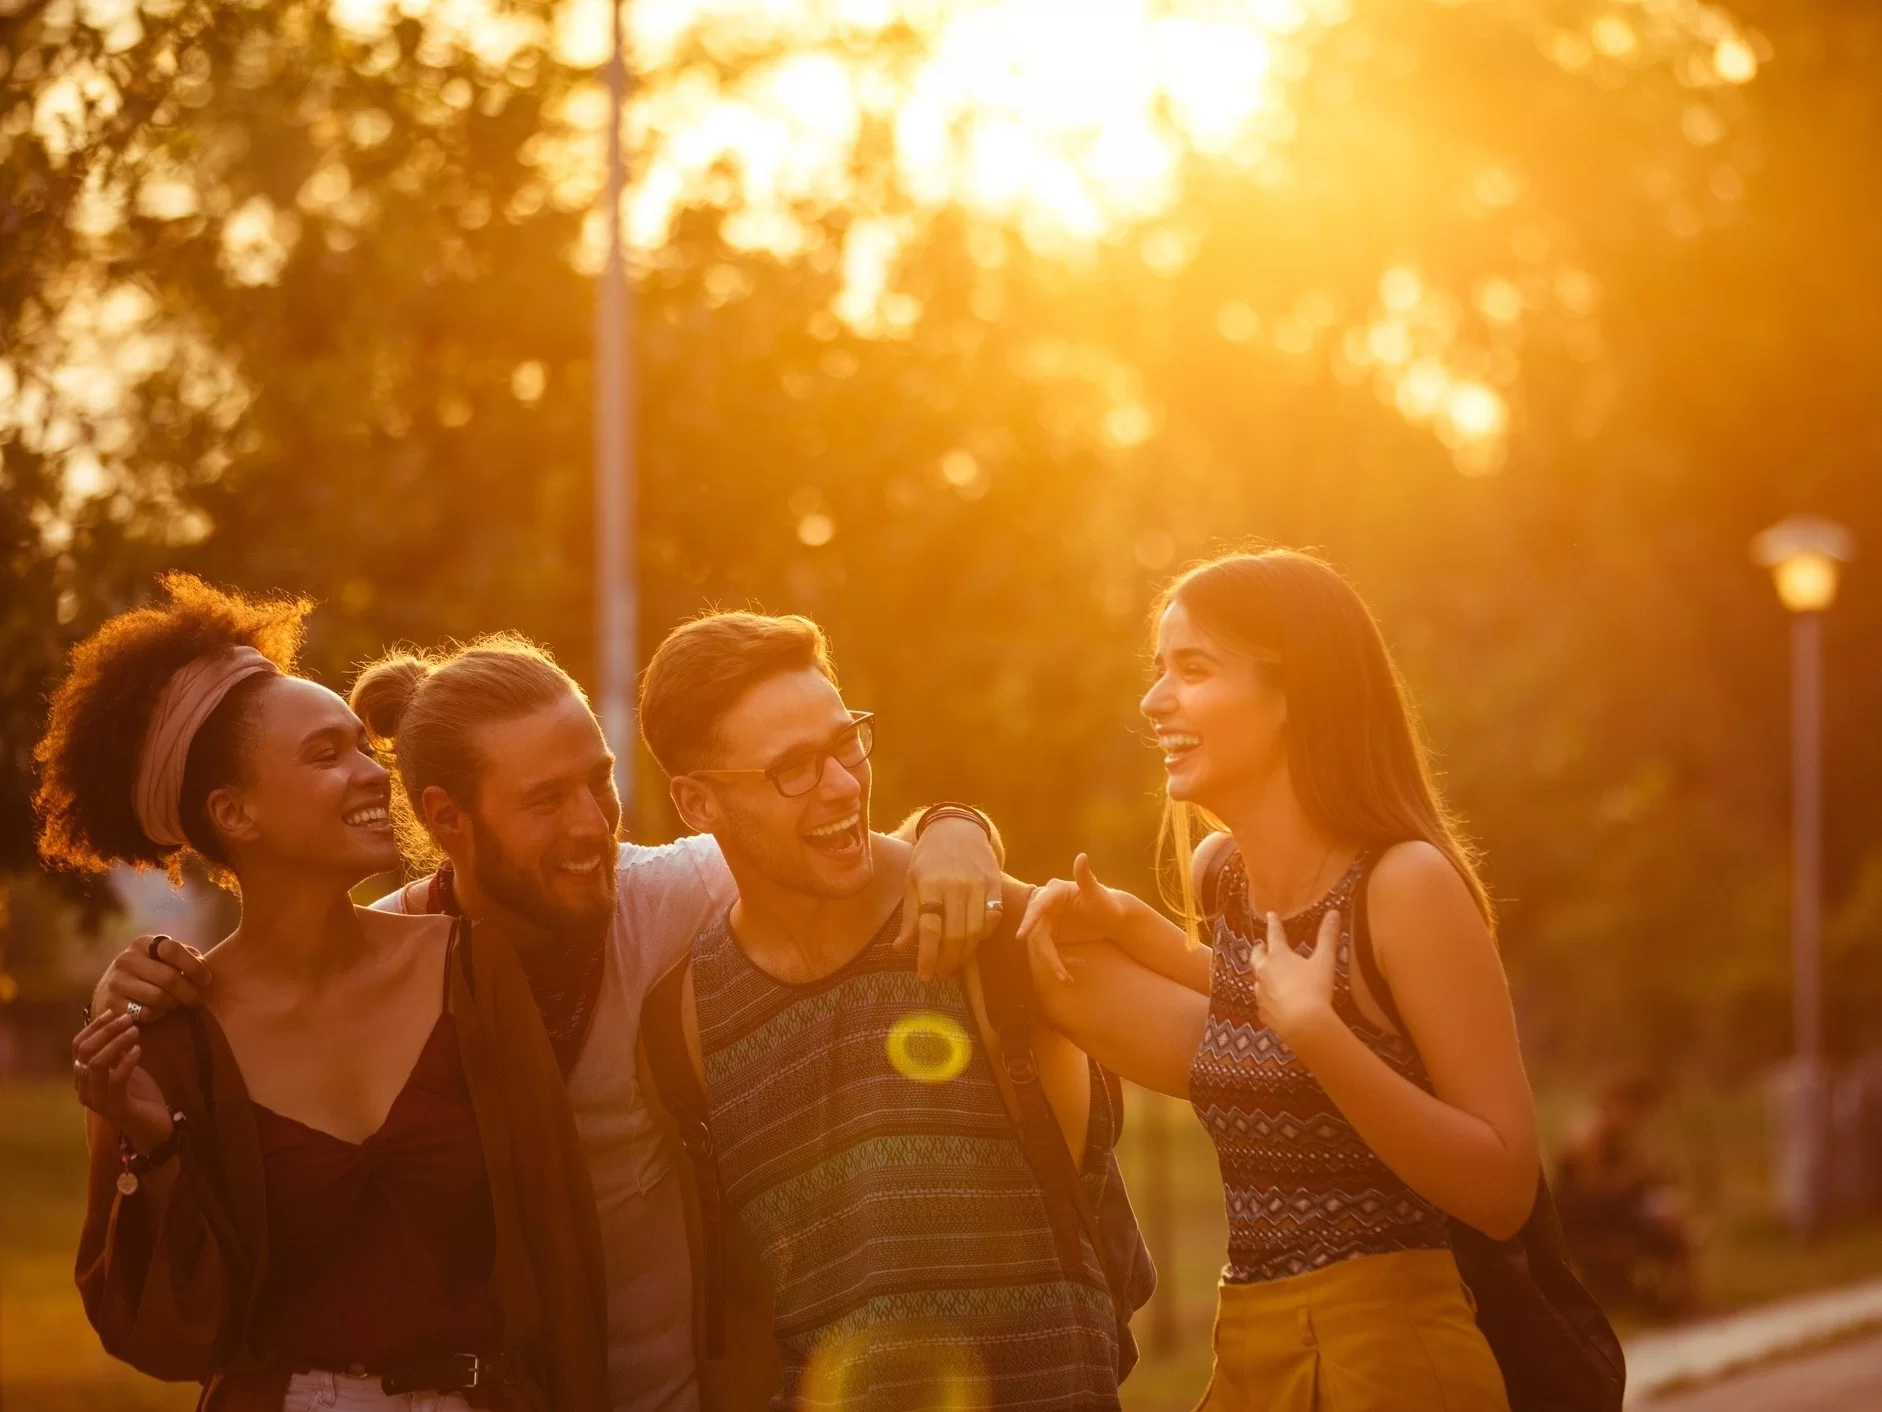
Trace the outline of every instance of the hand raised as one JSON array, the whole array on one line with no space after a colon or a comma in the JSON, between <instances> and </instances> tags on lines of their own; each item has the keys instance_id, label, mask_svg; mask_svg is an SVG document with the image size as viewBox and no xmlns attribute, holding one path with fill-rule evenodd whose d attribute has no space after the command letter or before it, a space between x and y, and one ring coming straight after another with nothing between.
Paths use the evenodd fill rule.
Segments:
<instances>
[{"instance_id":1,"label":"hand raised","mask_svg":"<svg viewBox=\"0 0 1882 1412\"><path fill-rule=\"evenodd\" d=\"M1055 879L1035 891L1018 930L1019 938L1026 943L1037 970L1041 969L1067 983L1072 979L1068 962L1059 948L1121 938L1130 920L1130 895L1099 883L1085 853L1075 858L1073 880Z\"/></svg>"},{"instance_id":2,"label":"hand raised","mask_svg":"<svg viewBox=\"0 0 1882 1412\"><path fill-rule=\"evenodd\" d=\"M1334 981L1342 918L1336 910L1330 910L1322 917L1313 950L1303 957L1290 946L1282 919L1274 912L1268 913L1266 947L1257 949L1254 960L1259 1019L1296 1052L1329 1022L1339 1023L1333 1007Z\"/></svg>"},{"instance_id":3,"label":"hand raised","mask_svg":"<svg viewBox=\"0 0 1882 1412\"><path fill-rule=\"evenodd\" d=\"M73 1041L74 1082L81 1103L130 1138L140 1149L147 1151L168 1139L173 1127L169 1108L154 1078L142 1068L139 1030L129 1015L101 1015L83 1028Z\"/></svg>"}]
</instances>

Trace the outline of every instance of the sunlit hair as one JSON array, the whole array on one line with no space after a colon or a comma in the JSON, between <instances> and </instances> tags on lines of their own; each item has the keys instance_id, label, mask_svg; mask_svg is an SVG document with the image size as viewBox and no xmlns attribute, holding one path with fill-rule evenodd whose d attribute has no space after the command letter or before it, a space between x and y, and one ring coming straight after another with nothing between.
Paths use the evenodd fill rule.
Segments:
<instances>
[{"instance_id":1,"label":"sunlit hair","mask_svg":"<svg viewBox=\"0 0 1882 1412\"><path fill-rule=\"evenodd\" d=\"M757 684L781 674L810 669L836 681L826 637L815 621L796 615L775 616L738 611L709 613L676 627L656 650L642 678L639 700L639 728L650 752L669 776L704 766L720 720Z\"/></svg>"},{"instance_id":2,"label":"sunlit hair","mask_svg":"<svg viewBox=\"0 0 1882 1412\"><path fill-rule=\"evenodd\" d=\"M390 753L400 785L391 806L401 850L410 864L419 869L435 867L444 856L426 827L420 802L427 787L439 786L460 806L473 811L485 761L475 739L479 728L514 720L573 696L587 702L580 688L545 649L514 632L480 637L467 645L425 650L396 649L360 669L349 699L377 748Z\"/></svg>"},{"instance_id":3,"label":"sunlit hair","mask_svg":"<svg viewBox=\"0 0 1882 1412\"><path fill-rule=\"evenodd\" d=\"M286 674L294 673L310 600L255 597L214 587L191 575L169 572L158 579L167 600L115 615L72 649L66 675L53 694L47 730L34 751L41 772L35 798L40 856L48 867L98 873L117 861L138 866L165 866L176 880L186 851L198 853L219 883L231 884L226 853L205 812L208 795L241 779L254 703L270 678L257 676L238 684L203 722L188 749L179 812L191 849L157 844L145 835L132 803L139 758L161 690L175 672L195 659L236 646L254 647Z\"/></svg>"},{"instance_id":4,"label":"sunlit hair","mask_svg":"<svg viewBox=\"0 0 1882 1412\"><path fill-rule=\"evenodd\" d=\"M1275 656L1287 703L1286 746L1291 784L1307 816L1324 832L1370 846L1422 839L1443 853L1466 883L1486 921L1493 921L1493 907L1477 871L1478 856L1442 799L1415 711L1371 612L1335 568L1314 555L1284 548L1226 556L1190 569L1165 588L1156 606L1157 621L1171 604L1180 604L1198 628L1230 649ZM1198 835L1223 826L1197 806L1168 800L1157 856L1166 896L1194 929L1199 916L1190 862Z\"/></svg>"}]
</instances>

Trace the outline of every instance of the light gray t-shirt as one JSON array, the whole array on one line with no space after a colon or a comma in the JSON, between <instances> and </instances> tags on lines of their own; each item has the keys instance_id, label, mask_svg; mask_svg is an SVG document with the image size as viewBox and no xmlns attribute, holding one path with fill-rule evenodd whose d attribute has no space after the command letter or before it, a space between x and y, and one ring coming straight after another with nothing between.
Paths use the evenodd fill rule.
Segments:
<instances>
[{"instance_id":1,"label":"light gray t-shirt","mask_svg":"<svg viewBox=\"0 0 1882 1412\"><path fill-rule=\"evenodd\" d=\"M651 986L687 953L692 938L735 899L736 888L714 839L695 835L661 847L622 844L617 871L617 899L599 1002L587 1041L568 1079L568 1092L599 1208L608 1283L609 1375L612 1412L698 1412L699 1394L691 1327L692 1292L679 1171L639 1091L635 1055L641 1007ZM403 891L372 904L381 911L404 911Z\"/></svg>"}]
</instances>

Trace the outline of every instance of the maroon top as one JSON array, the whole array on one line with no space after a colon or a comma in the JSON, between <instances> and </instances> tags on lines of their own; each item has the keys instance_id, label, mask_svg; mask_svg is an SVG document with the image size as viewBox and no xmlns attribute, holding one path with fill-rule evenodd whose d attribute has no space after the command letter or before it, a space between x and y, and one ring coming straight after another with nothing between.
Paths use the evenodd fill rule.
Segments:
<instances>
[{"instance_id":1,"label":"maroon top","mask_svg":"<svg viewBox=\"0 0 1882 1412\"><path fill-rule=\"evenodd\" d=\"M382 1126L360 1143L352 1143L255 1104L265 1171L270 1258L254 1341L297 1369L385 1368L445 1354L489 1352L497 1344L498 1317L490 1286L494 1252L493 1212L482 1147L451 1015L442 1013Z\"/></svg>"}]
</instances>

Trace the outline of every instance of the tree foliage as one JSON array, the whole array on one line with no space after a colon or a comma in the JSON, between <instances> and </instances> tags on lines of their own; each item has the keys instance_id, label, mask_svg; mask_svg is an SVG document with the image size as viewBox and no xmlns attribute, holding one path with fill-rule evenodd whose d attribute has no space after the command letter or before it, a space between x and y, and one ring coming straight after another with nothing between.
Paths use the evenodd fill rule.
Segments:
<instances>
[{"instance_id":1,"label":"tree foliage","mask_svg":"<svg viewBox=\"0 0 1882 1412\"><path fill-rule=\"evenodd\" d=\"M727 158L673 196L659 242L634 263L642 645L710 601L810 611L831 627L849 696L882 716L885 811L941 795L979 800L1000 816L1024 872L1062 871L1078 846L1145 887L1158 777L1134 715L1150 593L1182 561L1251 538L1323 547L1373 602L1423 704L1452 791L1488 849L1507 955L1532 1047L1547 1055L1686 1059L1730 1071L1787 1046L1785 656L1783 615L1744 546L1782 513L1818 509L1879 543L1875 228L1882 23L1860 6L1740 4L1359 3L1314 11L1283 45L1286 113L1238 149L1185 155L1163 200L1095 233L1053 242L1016 217L924 194L894 162L895 107L874 111L835 152L847 180L827 201L772 191L759 237L753 166ZM9 565L0 622L0 868L30 870L29 749L64 645L144 592L159 565L320 597L309 661L333 683L381 644L517 626L590 667L592 296L586 250L594 78L555 39L566 13L513 5L501 44L456 32L433 12L364 29L315 4L14 5L0 43L0 517ZM1830 837L1838 1043L1855 1044L1875 989L1875 684L1861 666L1882 604L1859 565L1829 625ZM932 46L919 25L715 30L710 12L643 73L637 163L654 174L678 147L659 115L701 86L734 98L809 51L905 76ZM857 255L885 228L894 236L879 298L856 312ZM649 781L638 824L651 837L674 826Z\"/></svg>"}]
</instances>

